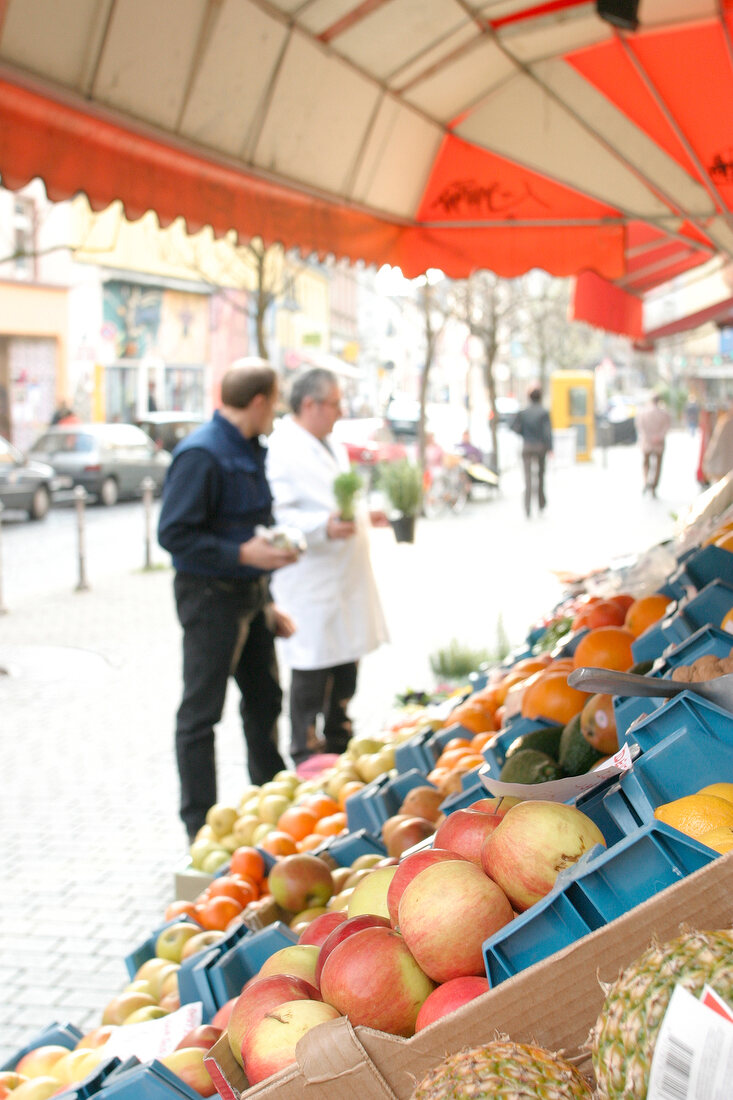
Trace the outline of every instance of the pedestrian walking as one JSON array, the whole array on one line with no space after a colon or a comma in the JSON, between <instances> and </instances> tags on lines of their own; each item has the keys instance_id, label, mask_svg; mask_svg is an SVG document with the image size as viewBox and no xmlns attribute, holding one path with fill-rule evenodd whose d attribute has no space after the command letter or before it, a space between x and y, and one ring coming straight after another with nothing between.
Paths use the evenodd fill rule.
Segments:
<instances>
[{"instance_id":1,"label":"pedestrian walking","mask_svg":"<svg viewBox=\"0 0 733 1100\"><path fill-rule=\"evenodd\" d=\"M178 617L183 629L183 695L176 717L175 742L180 785L180 815L191 839L196 835L217 795L214 728L221 718L229 675L233 676L241 693L240 706L251 782L261 785L286 766L277 748L277 724L282 702L273 635L286 636L294 629L290 618L273 605L269 584L270 573L296 561L297 551L277 547L254 530L273 525L272 496L265 475L265 448L259 437L271 433L278 390L276 373L264 360L250 359L236 361L221 380L221 406L208 421L176 446L164 487L158 532L160 544L171 553L175 570L174 589Z\"/></svg>"},{"instance_id":2,"label":"pedestrian walking","mask_svg":"<svg viewBox=\"0 0 733 1100\"><path fill-rule=\"evenodd\" d=\"M636 415L636 429L643 460L643 493L649 492L655 498L660 477L666 437L671 425L671 417L664 404L661 394L652 394L650 401Z\"/></svg>"},{"instance_id":3,"label":"pedestrian walking","mask_svg":"<svg viewBox=\"0 0 733 1100\"><path fill-rule=\"evenodd\" d=\"M517 413L511 425L511 430L520 435L523 441L522 450L524 473L524 505L526 516L530 518L533 497L535 497L540 514L544 511L547 502L544 483L546 458L552 450L552 428L549 414L542 404L542 389L536 385L527 390L528 405Z\"/></svg>"},{"instance_id":4,"label":"pedestrian walking","mask_svg":"<svg viewBox=\"0 0 733 1100\"><path fill-rule=\"evenodd\" d=\"M703 456L702 467L706 480L710 483L723 477L733 469L733 399L731 399L727 409L718 417Z\"/></svg>"},{"instance_id":5,"label":"pedestrian walking","mask_svg":"<svg viewBox=\"0 0 733 1100\"><path fill-rule=\"evenodd\" d=\"M341 519L334 492L334 479L350 468L347 452L330 434L341 411L341 394L336 374L318 367L297 378L290 393L291 414L278 422L268 448L267 473L275 501L276 521L299 528L307 539L307 550L297 562L278 571L272 582L277 603L294 619L297 629L281 646L291 669L290 706L291 739L290 754L296 766L320 751L343 753L353 732L347 708L356 690L359 659L387 640L387 631L370 559L368 525L388 526L386 513L368 509L365 501L357 501L354 521Z\"/></svg>"}]
</instances>

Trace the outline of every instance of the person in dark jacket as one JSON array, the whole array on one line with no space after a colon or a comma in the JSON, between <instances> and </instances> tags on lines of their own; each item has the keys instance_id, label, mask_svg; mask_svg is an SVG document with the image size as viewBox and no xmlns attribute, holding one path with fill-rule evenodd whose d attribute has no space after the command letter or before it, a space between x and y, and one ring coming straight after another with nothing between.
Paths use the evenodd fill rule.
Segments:
<instances>
[{"instance_id":1,"label":"person in dark jacket","mask_svg":"<svg viewBox=\"0 0 733 1100\"><path fill-rule=\"evenodd\" d=\"M183 629L183 694L176 720L175 742L180 784L180 814L191 840L195 837L217 795L214 727L221 718L229 674L233 676L241 693L240 705L251 782L261 785L286 766L277 748L277 725L282 702L273 635L289 636L295 628L291 620L271 603L269 573L297 560L298 551L276 547L255 528L273 526L272 497L265 474L266 450L259 437L271 433L278 392L276 372L263 360L248 359L235 362L221 380L221 407L212 418L177 445L165 481L158 531L159 543L171 553L175 570L174 589L178 617Z\"/></svg>"},{"instance_id":2,"label":"person in dark jacket","mask_svg":"<svg viewBox=\"0 0 733 1100\"><path fill-rule=\"evenodd\" d=\"M552 451L552 432L549 414L541 403L542 394L539 386L532 386L528 392L528 405L517 413L511 425L511 429L522 437L523 442L522 453L525 479L524 504L526 515L530 518L533 490L535 486L538 509L541 514L546 506L546 499L544 482L546 455Z\"/></svg>"}]
</instances>

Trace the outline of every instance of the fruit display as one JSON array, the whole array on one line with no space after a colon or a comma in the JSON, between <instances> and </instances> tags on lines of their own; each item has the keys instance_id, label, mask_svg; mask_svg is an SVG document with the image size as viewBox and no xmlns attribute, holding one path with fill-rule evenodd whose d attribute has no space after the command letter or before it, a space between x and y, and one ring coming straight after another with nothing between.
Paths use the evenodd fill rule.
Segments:
<instances>
[{"instance_id":1,"label":"fruit display","mask_svg":"<svg viewBox=\"0 0 733 1100\"><path fill-rule=\"evenodd\" d=\"M455 1096L501 1097L507 1100L524 1100L528 1097L544 1098L548 1100L592 1100L593 1090L575 1067L557 1055L538 1047L498 1039L479 1047L464 1050L443 1060L419 1083L412 1094L411 1100L447 1100Z\"/></svg>"},{"instance_id":2,"label":"fruit display","mask_svg":"<svg viewBox=\"0 0 733 1100\"><path fill-rule=\"evenodd\" d=\"M674 987L679 985L698 996L707 983L729 1004L733 998L733 931L724 930L708 932L688 931L670 942L653 944L607 989L604 1004L592 1033L590 1044L600 1100L624 1100L629 1097L641 1100L646 1099L651 1063L659 1030Z\"/></svg>"},{"instance_id":3,"label":"fruit display","mask_svg":"<svg viewBox=\"0 0 733 1100\"><path fill-rule=\"evenodd\" d=\"M238 1092L291 1075L315 1028L365 1027L408 1044L418 1034L424 1052L436 1034L433 1067L411 1077L412 1096L592 1097L595 1082L601 1100L645 1095L658 1027L675 983L697 991L706 980L725 1000L733 998L733 932L686 932L673 941L654 945L609 988L602 1011L583 1022L592 1032L592 1069L552 1052L564 1044L525 1034L496 1038L508 1028L473 1001L501 993L504 977L548 964L570 966L571 953L548 955L542 944L560 921L572 944L625 917L668 882L645 870L651 843L673 864L672 883L720 861L733 849L733 728L710 703L698 730L699 702L687 691L666 702L645 699L645 718L624 709L629 699L580 691L567 682L574 668L589 667L669 676L683 684L727 673L732 652L720 627L731 608L719 603L721 592L685 585L625 587L616 577L604 593L575 593L545 618L521 650L472 672L452 694L413 693L380 731L353 736L344 753L307 778L287 769L260 787L249 785L233 803L215 803L190 848L191 893L168 904L163 923L127 960L130 982L101 1009L99 1024L72 1046L41 1042L0 1076L0 1095L51 1097L104 1068L120 1037L163 1024L175 1031L176 1016L200 1001L203 1021L159 1049L159 1062L180 1079L183 1096L215 1095L214 1067L224 1051ZM457 1015L483 1029L469 1043L441 1045L443 1031ZM521 948L498 976L489 965L489 953L516 930ZM712 616L701 624L678 614L697 600ZM626 744L635 754L606 772L595 770ZM596 895L585 881L596 866L602 883ZM621 891L612 872L614 859L630 886ZM659 651L648 660L649 638L659 641ZM603 907L610 894L616 908L609 918ZM576 1032L571 1053L582 1057Z\"/></svg>"}]
</instances>

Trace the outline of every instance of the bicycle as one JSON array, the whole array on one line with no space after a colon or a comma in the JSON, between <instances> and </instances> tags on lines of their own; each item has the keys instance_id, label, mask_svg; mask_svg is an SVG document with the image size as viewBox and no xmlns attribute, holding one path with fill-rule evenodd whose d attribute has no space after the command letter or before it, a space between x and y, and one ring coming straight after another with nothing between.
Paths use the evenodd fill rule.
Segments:
<instances>
[{"instance_id":1,"label":"bicycle","mask_svg":"<svg viewBox=\"0 0 733 1100\"><path fill-rule=\"evenodd\" d=\"M470 478L459 462L447 462L438 467L429 467L425 470L423 486L423 513L428 518L436 518L449 510L457 514L461 512L468 501L470 490Z\"/></svg>"}]
</instances>

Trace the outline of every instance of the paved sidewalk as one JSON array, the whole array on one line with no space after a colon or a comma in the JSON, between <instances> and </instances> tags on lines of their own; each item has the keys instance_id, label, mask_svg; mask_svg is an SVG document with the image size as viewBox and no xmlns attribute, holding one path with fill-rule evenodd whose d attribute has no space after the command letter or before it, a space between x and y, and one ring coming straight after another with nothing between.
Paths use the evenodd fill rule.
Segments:
<instances>
[{"instance_id":1,"label":"paved sidewalk","mask_svg":"<svg viewBox=\"0 0 733 1100\"><path fill-rule=\"evenodd\" d=\"M87 593L59 592L46 599L26 599L0 620L0 665L11 673L0 677L1 870L5 886L0 912L0 1063L53 1019L88 1028L98 1025L103 1006L128 980L122 957L151 933L173 895L173 871L185 861L184 833L177 817L177 785L172 747L172 723L179 692L179 629L174 616L170 570L106 575ZM454 636L477 645L494 645L498 614L515 642L534 618L548 610L562 592L550 569L601 566L617 554L643 549L672 533L672 517L695 499L695 442L677 432L667 451L659 501L641 497L638 449L617 447L591 465L550 470L547 515L528 522L522 514L518 473L506 474L500 497L471 504L463 514L434 522L420 521L415 546L396 545L390 530L373 532L374 561L390 624L393 642L364 661L354 712L360 729L378 730L390 711L395 690L430 685L428 655ZM237 799L246 779L235 689L231 689L217 741L221 799Z\"/></svg>"}]
</instances>

